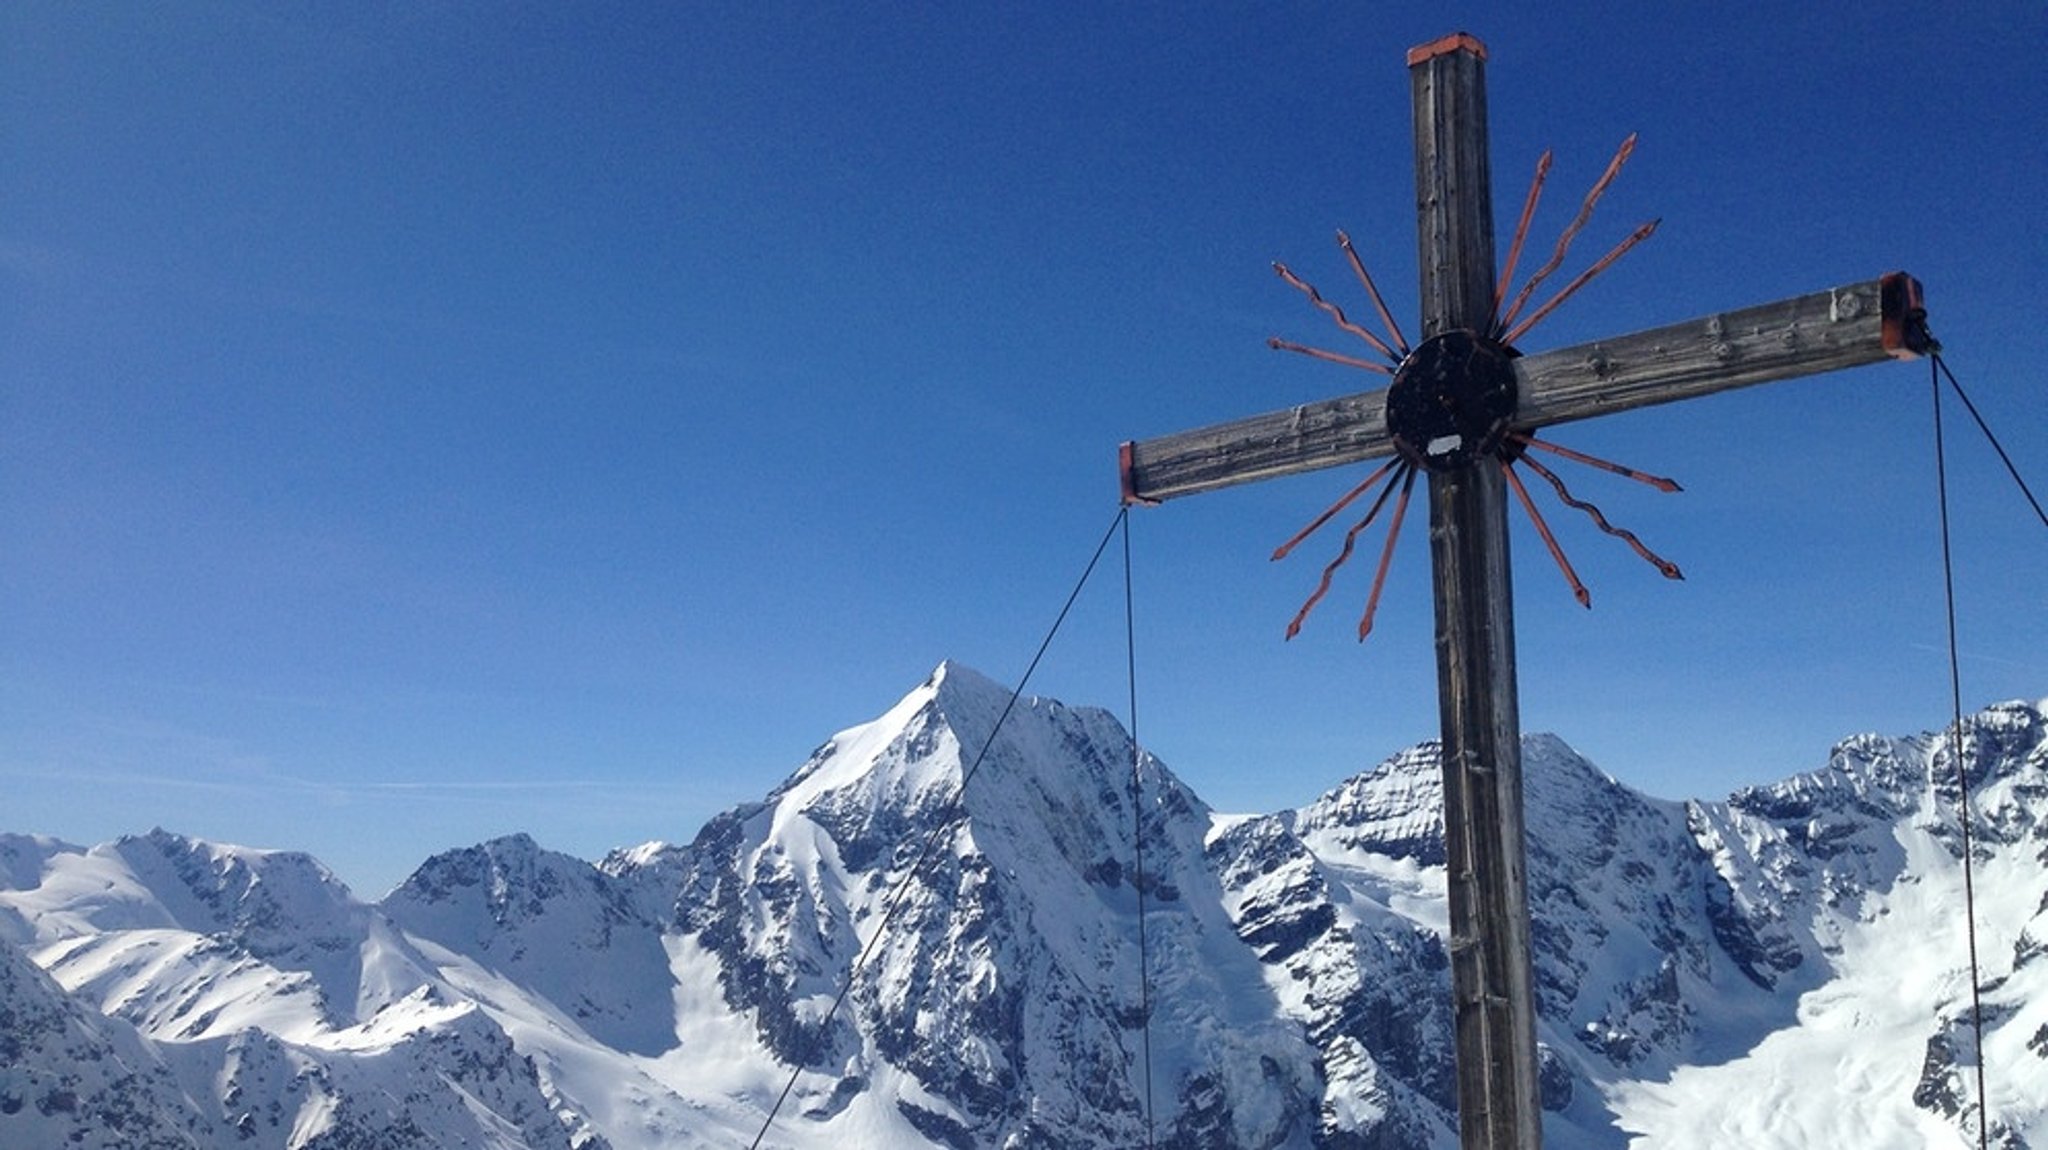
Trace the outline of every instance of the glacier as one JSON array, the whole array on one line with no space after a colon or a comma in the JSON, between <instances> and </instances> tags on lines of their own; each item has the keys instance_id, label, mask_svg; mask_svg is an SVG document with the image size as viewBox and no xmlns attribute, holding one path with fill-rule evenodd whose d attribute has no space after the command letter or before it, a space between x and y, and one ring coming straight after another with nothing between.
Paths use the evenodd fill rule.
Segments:
<instances>
[{"instance_id":1,"label":"glacier","mask_svg":"<svg viewBox=\"0 0 2048 1150\"><path fill-rule=\"evenodd\" d=\"M454 1146L640 1150L751 1145L788 1148L1133 1146L1448 1150L1456 1145L1438 748L1411 747L1295 809L1253 815L1214 812L1104 710L1024 697L951 662L875 719L833 735L769 795L716 816L686 844L648 843L585 862L516 835L436 855L380 901L364 903L310 856L200 841L159 829L88 848L28 833L0 837L0 1145L303 1148ZM1846 738L1818 771L1710 801L1653 799L1618 783L1550 734L1523 739L1545 1141L1554 1147L1963 1147L1977 1144L1976 1064L1985 1066L1993 1146L2048 1144L2048 723L2040 704L2013 702L1969 715L1958 732L1969 780L1985 1042L1972 1028L1955 761L1947 732Z\"/></svg>"}]
</instances>

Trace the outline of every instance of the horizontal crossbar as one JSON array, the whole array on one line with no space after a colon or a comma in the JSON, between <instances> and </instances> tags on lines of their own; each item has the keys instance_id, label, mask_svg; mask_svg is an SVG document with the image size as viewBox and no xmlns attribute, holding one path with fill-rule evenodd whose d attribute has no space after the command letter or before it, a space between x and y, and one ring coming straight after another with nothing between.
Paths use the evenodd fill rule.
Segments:
<instances>
[{"instance_id":1,"label":"horizontal crossbar","mask_svg":"<svg viewBox=\"0 0 2048 1150\"><path fill-rule=\"evenodd\" d=\"M1518 402L1513 426L1527 430L1734 389L1916 355L1924 350L1920 285L1903 271L1865 282L1516 359ZM1151 503L1231 486L1382 457L1394 451L1384 418L1386 390L1381 388L1125 445L1119 453L1124 502Z\"/></svg>"}]
</instances>

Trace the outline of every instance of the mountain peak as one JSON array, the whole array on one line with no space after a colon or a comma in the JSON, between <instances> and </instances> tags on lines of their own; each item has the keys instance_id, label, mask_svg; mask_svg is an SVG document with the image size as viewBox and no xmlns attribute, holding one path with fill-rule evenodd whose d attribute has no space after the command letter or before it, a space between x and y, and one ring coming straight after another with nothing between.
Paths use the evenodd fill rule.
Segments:
<instances>
[{"instance_id":1,"label":"mountain peak","mask_svg":"<svg viewBox=\"0 0 2048 1150\"><path fill-rule=\"evenodd\" d=\"M294 936L350 931L360 911L346 885L318 860L302 851L247 848L184 836L157 828L142 836L128 836L93 850L116 860L138 889L129 898L155 906L184 928L203 933L230 933L263 939L257 949L288 949Z\"/></svg>"},{"instance_id":2,"label":"mountain peak","mask_svg":"<svg viewBox=\"0 0 2048 1150\"><path fill-rule=\"evenodd\" d=\"M1014 693L1012 689L974 669L951 659L940 664L920 687L903 701L922 698L960 738L963 743L972 743L975 749L993 733L996 723L1010 703ZM1018 706L1032 706L1041 702L1035 698L1019 697Z\"/></svg>"},{"instance_id":3,"label":"mountain peak","mask_svg":"<svg viewBox=\"0 0 2048 1150\"><path fill-rule=\"evenodd\" d=\"M1133 768L1130 736L1112 713L1096 707L1070 707L1047 697L1023 696L965 665L951 660L940 663L926 680L876 719L835 734L769 798L779 825L797 811L817 821L822 811L849 817L886 808L916 823L959 802L967 816L996 817L1036 802L1032 795L1122 790ZM1149 756L1146 769L1180 789ZM971 775L976 781L963 792L963 782ZM844 821L829 813L825 821Z\"/></svg>"},{"instance_id":4,"label":"mountain peak","mask_svg":"<svg viewBox=\"0 0 2048 1150\"><path fill-rule=\"evenodd\" d=\"M923 686L934 689L942 689L949 686L956 691L994 692L1007 696L1009 690L985 674L956 660L949 658L940 662L927 678Z\"/></svg>"},{"instance_id":5,"label":"mountain peak","mask_svg":"<svg viewBox=\"0 0 2048 1150\"><path fill-rule=\"evenodd\" d=\"M531 917L542 910L540 903L518 903L513 892L522 892L544 901L564 884L563 875L589 869L589 864L543 849L528 833L515 832L468 847L445 851L427 860L382 901L386 911L396 914L399 908L444 902L467 890L484 899L483 909L501 923L509 918Z\"/></svg>"},{"instance_id":6,"label":"mountain peak","mask_svg":"<svg viewBox=\"0 0 2048 1150\"><path fill-rule=\"evenodd\" d=\"M800 1145L1133 1145L1153 1123L1142 1100L1158 1088L1165 1139L1179 1145L1454 1145L1454 1070L1440 748L1413 746L1296 810L1221 819L1133 742L1109 711L1025 697L950 659L874 720L838 733L772 794L719 815L687 846L644 845L588 865L515 834L437 856L379 905L321 908L335 891L294 854L218 846L160 831L93 848L0 834L0 942L22 960L0 963L0 1047L25 1050L60 1088L24 1090L16 1068L0 1069L0 1142L16 1145L21 1121L68 1121L97 1087L73 1049L128 1075L171 1058L178 1080L222 1085L191 1100L193 1131L242 1130L258 1150L332 1120L322 1144L384 1145L415 1123L434 1144L656 1147L732 1144L758 1129L771 1088L801 1065L782 1133ZM1801 1128L1819 1142L1901 1150L1969 1120L1960 964L1956 751L1968 771L1984 919L1986 1047L2031 1066L2048 1013L2048 910L2035 865L2048 828L2048 722L2033 705L2000 704L1965 720L1959 733L1845 739L1824 770L1718 801L1671 802L1637 794L1550 735L1523 739L1531 952L1549 1141L1612 1150L1633 1138L1690 1145ZM2012 1072L1992 1133L2001 1146L2048 1138L2048 1080ZM99 1024L136 1056L119 1065L64 1021ZM1142 1080L1139 1029L1166 1057ZM509 1133L480 1141L476 1121Z\"/></svg>"}]
</instances>

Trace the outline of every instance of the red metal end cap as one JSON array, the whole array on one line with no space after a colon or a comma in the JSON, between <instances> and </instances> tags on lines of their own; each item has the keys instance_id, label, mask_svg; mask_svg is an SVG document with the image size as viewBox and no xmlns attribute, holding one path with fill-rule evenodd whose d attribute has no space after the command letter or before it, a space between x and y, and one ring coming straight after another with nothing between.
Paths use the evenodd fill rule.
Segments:
<instances>
[{"instance_id":1,"label":"red metal end cap","mask_svg":"<svg viewBox=\"0 0 2048 1150\"><path fill-rule=\"evenodd\" d=\"M1486 59L1487 53L1484 44L1476 37L1466 32L1457 32L1432 42L1411 48L1407 55L1407 65L1412 68L1433 58L1462 51L1471 53L1481 60Z\"/></svg>"},{"instance_id":2,"label":"red metal end cap","mask_svg":"<svg viewBox=\"0 0 2048 1150\"><path fill-rule=\"evenodd\" d=\"M1907 273L1900 271L1881 276L1880 285L1882 318L1881 345L1892 358L1913 359L1926 354L1934 347L1926 325L1926 312L1920 283Z\"/></svg>"},{"instance_id":3,"label":"red metal end cap","mask_svg":"<svg viewBox=\"0 0 2048 1150\"><path fill-rule=\"evenodd\" d=\"M1135 445L1133 441L1126 441L1119 446L1119 467L1122 505L1127 507L1133 505L1156 506L1160 501L1138 494L1135 470Z\"/></svg>"}]
</instances>

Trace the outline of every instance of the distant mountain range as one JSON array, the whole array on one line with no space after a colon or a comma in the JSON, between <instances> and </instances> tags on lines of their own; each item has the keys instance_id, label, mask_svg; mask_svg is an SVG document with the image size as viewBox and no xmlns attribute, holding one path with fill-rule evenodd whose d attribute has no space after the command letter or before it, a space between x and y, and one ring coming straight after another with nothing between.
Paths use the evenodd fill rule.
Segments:
<instances>
[{"instance_id":1,"label":"distant mountain range","mask_svg":"<svg viewBox=\"0 0 2048 1150\"><path fill-rule=\"evenodd\" d=\"M31 835L0 838L0 1147L513 1148L642 1150L749 1146L799 1065L764 1147L1221 1147L1452 1150L1456 1145L1437 748L1425 743L1346 781L1302 809L1218 815L1151 756L1139 756L1110 713L1037 698L1019 702L962 796L961 775L986 744L1010 692L950 663L876 720L834 735L772 794L712 819L688 846L649 844L588 864L515 836L435 856L380 903L363 904L310 856L201 842L160 830L89 848ZM1965 1147L1978 1141L1958 796L1946 737L1852 737L1816 772L1714 801L1655 801L1616 783L1551 735L1524 739L1546 1143L1553 1147ZM1992 1145L2048 1145L2048 718L2016 702L1966 720ZM1140 977L1140 902L1150 980Z\"/></svg>"}]
</instances>

